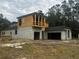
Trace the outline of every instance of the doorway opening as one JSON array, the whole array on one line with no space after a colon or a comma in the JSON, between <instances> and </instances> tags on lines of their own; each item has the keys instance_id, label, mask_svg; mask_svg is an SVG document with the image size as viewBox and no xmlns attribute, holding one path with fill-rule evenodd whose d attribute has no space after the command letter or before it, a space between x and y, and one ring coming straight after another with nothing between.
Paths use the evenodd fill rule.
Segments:
<instances>
[{"instance_id":1,"label":"doorway opening","mask_svg":"<svg viewBox=\"0 0 79 59\"><path fill-rule=\"evenodd\" d=\"M40 32L34 32L34 40L39 40L40 38Z\"/></svg>"}]
</instances>

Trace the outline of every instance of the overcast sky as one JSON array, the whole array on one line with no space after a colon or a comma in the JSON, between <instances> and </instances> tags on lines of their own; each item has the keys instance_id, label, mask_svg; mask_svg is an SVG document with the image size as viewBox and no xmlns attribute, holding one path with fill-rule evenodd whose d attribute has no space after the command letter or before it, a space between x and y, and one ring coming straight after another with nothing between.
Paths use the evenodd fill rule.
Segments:
<instances>
[{"instance_id":1,"label":"overcast sky","mask_svg":"<svg viewBox=\"0 0 79 59\"><path fill-rule=\"evenodd\" d=\"M56 4L60 4L62 0L0 0L0 13L1 13L6 17L7 17L8 20L13 21L17 21L16 17L30 13L40 10L41 10L45 13L50 7Z\"/></svg>"}]
</instances>

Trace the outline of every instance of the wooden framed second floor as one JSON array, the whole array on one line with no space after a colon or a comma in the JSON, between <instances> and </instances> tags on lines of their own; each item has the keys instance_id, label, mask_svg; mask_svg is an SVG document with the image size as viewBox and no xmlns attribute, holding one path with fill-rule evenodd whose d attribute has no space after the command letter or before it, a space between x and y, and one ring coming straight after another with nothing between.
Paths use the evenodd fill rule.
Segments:
<instances>
[{"instance_id":1,"label":"wooden framed second floor","mask_svg":"<svg viewBox=\"0 0 79 59\"><path fill-rule=\"evenodd\" d=\"M19 17L18 18L18 27L43 27L41 28L45 27L44 28L48 27L48 24L44 15L42 14L44 13L39 13L35 12L33 13Z\"/></svg>"}]
</instances>

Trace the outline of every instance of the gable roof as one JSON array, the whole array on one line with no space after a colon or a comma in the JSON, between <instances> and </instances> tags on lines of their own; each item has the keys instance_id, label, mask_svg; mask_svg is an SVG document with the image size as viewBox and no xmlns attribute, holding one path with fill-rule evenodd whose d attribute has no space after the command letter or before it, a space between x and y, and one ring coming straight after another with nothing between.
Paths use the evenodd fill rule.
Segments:
<instances>
[{"instance_id":1,"label":"gable roof","mask_svg":"<svg viewBox=\"0 0 79 59\"><path fill-rule=\"evenodd\" d=\"M18 18L18 19L28 16L36 14L36 12L32 12L34 13L27 14L16 18Z\"/></svg>"},{"instance_id":2,"label":"gable roof","mask_svg":"<svg viewBox=\"0 0 79 59\"><path fill-rule=\"evenodd\" d=\"M45 30L48 31L64 31L66 29L71 29L69 27L63 26L57 26L55 27L50 27Z\"/></svg>"},{"instance_id":3,"label":"gable roof","mask_svg":"<svg viewBox=\"0 0 79 59\"><path fill-rule=\"evenodd\" d=\"M21 18L25 17L36 14L39 15L41 14L42 16L47 17L42 14L44 13L34 12L29 14L28 14L18 17L17 18L17 19L21 19Z\"/></svg>"}]
</instances>

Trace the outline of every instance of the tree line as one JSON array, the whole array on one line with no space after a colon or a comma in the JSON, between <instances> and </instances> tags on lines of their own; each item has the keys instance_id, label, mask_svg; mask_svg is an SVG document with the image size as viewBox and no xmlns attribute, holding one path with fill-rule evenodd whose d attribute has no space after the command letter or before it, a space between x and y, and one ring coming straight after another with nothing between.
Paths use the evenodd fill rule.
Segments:
<instances>
[{"instance_id":1,"label":"tree line","mask_svg":"<svg viewBox=\"0 0 79 59\"><path fill-rule=\"evenodd\" d=\"M69 0L67 1L65 0L60 3L62 4L57 4L51 7L47 13L47 20L49 24L49 27L59 26L63 26L70 27L70 28L72 31L72 35L76 37L78 36L79 30L79 1L77 0Z\"/></svg>"},{"instance_id":2,"label":"tree line","mask_svg":"<svg viewBox=\"0 0 79 59\"><path fill-rule=\"evenodd\" d=\"M1 31L7 28L8 26L9 28L10 23L11 23L8 19L3 16L3 14L0 14L0 31Z\"/></svg>"}]
</instances>

